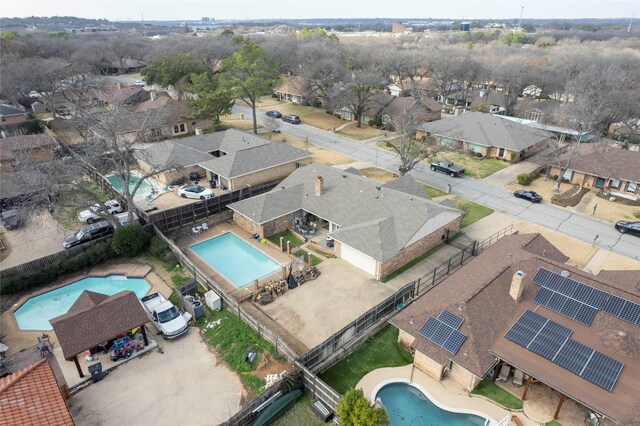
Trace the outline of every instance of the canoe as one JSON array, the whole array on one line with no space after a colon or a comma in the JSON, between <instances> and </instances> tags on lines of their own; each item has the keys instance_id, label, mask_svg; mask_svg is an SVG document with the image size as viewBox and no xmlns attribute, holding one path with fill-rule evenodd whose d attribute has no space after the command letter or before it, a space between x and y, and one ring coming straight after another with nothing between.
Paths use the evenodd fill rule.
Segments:
<instances>
[{"instance_id":1,"label":"canoe","mask_svg":"<svg viewBox=\"0 0 640 426\"><path fill-rule=\"evenodd\" d=\"M266 426L272 424L279 418L302 396L302 392L299 388L283 395L270 404L269 406L260 413L253 423L253 426Z\"/></svg>"}]
</instances>

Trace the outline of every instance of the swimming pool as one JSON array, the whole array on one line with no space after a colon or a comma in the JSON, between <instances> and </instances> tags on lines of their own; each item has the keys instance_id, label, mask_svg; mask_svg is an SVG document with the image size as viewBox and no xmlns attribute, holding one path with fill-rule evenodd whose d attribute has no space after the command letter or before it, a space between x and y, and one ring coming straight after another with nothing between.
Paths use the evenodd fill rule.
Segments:
<instances>
[{"instance_id":1,"label":"swimming pool","mask_svg":"<svg viewBox=\"0 0 640 426\"><path fill-rule=\"evenodd\" d=\"M144 278L135 278L122 275L110 275L101 277L88 277L28 299L25 303L20 306L14 313L19 328L23 330L52 330L49 319L65 314L84 290L88 290L103 294L112 295L124 290L131 290L141 299L151 287Z\"/></svg>"},{"instance_id":2,"label":"swimming pool","mask_svg":"<svg viewBox=\"0 0 640 426\"><path fill-rule=\"evenodd\" d=\"M280 269L280 265L232 233L228 232L221 235L191 246L192 250L214 269L222 275L237 288L241 288L257 279L273 273Z\"/></svg>"},{"instance_id":3,"label":"swimming pool","mask_svg":"<svg viewBox=\"0 0 640 426\"><path fill-rule=\"evenodd\" d=\"M135 194L135 198L148 196L152 191L152 186L147 180L143 180ZM124 186L122 180L119 176L115 175L111 175L106 177L106 178L111 184L119 193L123 193ZM129 191L132 192L136 184L141 180L141 178L131 173L129 183Z\"/></svg>"},{"instance_id":4,"label":"swimming pool","mask_svg":"<svg viewBox=\"0 0 640 426\"><path fill-rule=\"evenodd\" d=\"M418 389L406 383L396 382L383 386L376 395L376 399L380 399L388 413L390 426L471 426L483 426L488 420L478 415L463 413L456 413L442 409L437 406Z\"/></svg>"}]
</instances>

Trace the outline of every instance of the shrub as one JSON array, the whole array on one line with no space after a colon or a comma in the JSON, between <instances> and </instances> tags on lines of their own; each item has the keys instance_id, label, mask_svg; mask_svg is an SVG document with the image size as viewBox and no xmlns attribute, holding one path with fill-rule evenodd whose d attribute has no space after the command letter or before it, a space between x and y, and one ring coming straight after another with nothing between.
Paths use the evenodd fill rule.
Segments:
<instances>
[{"instance_id":1,"label":"shrub","mask_svg":"<svg viewBox=\"0 0 640 426\"><path fill-rule=\"evenodd\" d=\"M377 408L373 406L365 396L361 389L351 389L344 394L340 399L336 411L340 419L340 424L347 426L372 426L388 424L388 417L386 411L382 408Z\"/></svg>"},{"instance_id":2,"label":"shrub","mask_svg":"<svg viewBox=\"0 0 640 426\"><path fill-rule=\"evenodd\" d=\"M517 181L520 185L527 186L531 183L532 179L531 180L531 175L526 173L522 173L517 175Z\"/></svg>"},{"instance_id":3,"label":"shrub","mask_svg":"<svg viewBox=\"0 0 640 426\"><path fill-rule=\"evenodd\" d=\"M640 219L640 211L636 211L638 212L634 212L634 217L638 219Z\"/></svg>"},{"instance_id":4,"label":"shrub","mask_svg":"<svg viewBox=\"0 0 640 426\"><path fill-rule=\"evenodd\" d=\"M158 258L162 259L166 254L170 250L167 244L164 240L157 236L152 236L150 243L150 249L151 254Z\"/></svg>"},{"instance_id":5,"label":"shrub","mask_svg":"<svg viewBox=\"0 0 640 426\"><path fill-rule=\"evenodd\" d=\"M138 225L130 225L117 229L111 242L112 249L117 254L124 257L129 257L129 258L137 256L142 250L146 244L145 232L142 226Z\"/></svg>"}]
</instances>

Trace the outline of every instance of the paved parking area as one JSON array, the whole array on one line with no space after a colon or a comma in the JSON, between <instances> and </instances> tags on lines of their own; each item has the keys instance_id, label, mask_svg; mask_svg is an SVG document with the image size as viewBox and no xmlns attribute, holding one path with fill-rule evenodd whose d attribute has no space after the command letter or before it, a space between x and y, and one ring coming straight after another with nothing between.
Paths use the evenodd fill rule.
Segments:
<instances>
[{"instance_id":1,"label":"paved parking area","mask_svg":"<svg viewBox=\"0 0 640 426\"><path fill-rule=\"evenodd\" d=\"M8 268L59 252L64 249L62 245L63 239L69 232L65 230L58 222L52 219L47 211L43 210L34 215L23 228L9 231L5 230L3 226L2 241L9 251L8 255L0 261L0 268L4 269Z\"/></svg>"},{"instance_id":2,"label":"paved parking area","mask_svg":"<svg viewBox=\"0 0 640 426\"><path fill-rule=\"evenodd\" d=\"M120 366L101 381L90 385L76 394L68 401L73 419L78 426L124 424L153 425L207 425L220 424L239 411L243 388L237 375L226 367L199 339L199 333L193 328L189 334L173 342L159 341L159 349Z\"/></svg>"}]
</instances>

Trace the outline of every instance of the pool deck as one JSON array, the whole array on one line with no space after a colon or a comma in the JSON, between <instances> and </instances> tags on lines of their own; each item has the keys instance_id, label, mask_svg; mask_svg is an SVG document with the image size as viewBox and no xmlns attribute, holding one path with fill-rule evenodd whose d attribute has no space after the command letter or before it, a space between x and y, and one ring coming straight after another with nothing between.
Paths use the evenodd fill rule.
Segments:
<instances>
[{"instance_id":1,"label":"pool deck","mask_svg":"<svg viewBox=\"0 0 640 426\"><path fill-rule=\"evenodd\" d=\"M442 408L452 411L460 411L492 418L494 421L498 422L511 415L511 412L481 397L471 396L459 384L448 378L438 382L411 364L401 367L377 369L369 373L362 378L355 388L363 389L364 395L372 400L382 385L394 382L400 382L409 383L415 386L428 396L434 403ZM537 426L541 424L528 418L527 418L521 410L520 412L514 412L525 426ZM513 420L509 425L514 425Z\"/></svg>"},{"instance_id":2,"label":"pool deck","mask_svg":"<svg viewBox=\"0 0 640 426\"><path fill-rule=\"evenodd\" d=\"M51 285L39 289L23 297L9 310L3 313L0 319L0 328L2 335L2 340L9 348L6 354L12 354L32 346L38 342L37 338L44 333L48 334L55 350L58 345L57 339L53 330L23 330L19 329L13 312L21 306L27 299L90 276L103 276L112 274L125 275L133 277L144 277L150 285L149 293L159 291L167 297L170 295L171 291L161 278L151 271L151 267L147 265L132 263L116 263L108 265L101 265L92 269L85 273L68 275Z\"/></svg>"},{"instance_id":3,"label":"pool deck","mask_svg":"<svg viewBox=\"0 0 640 426\"><path fill-rule=\"evenodd\" d=\"M289 263L291 259L288 255L266 244L262 244L254 239L251 234L234 224L228 222L224 222L211 227L209 230L193 235L188 235L177 240L177 245L194 264L220 285L237 300L241 301L251 296L256 288L256 283L250 284L238 289L221 275L190 248L193 245L200 243L227 232L232 232L242 240L266 255L279 264ZM259 279L260 284L272 280L283 278L283 271L278 271Z\"/></svg>"}]
</instances>

